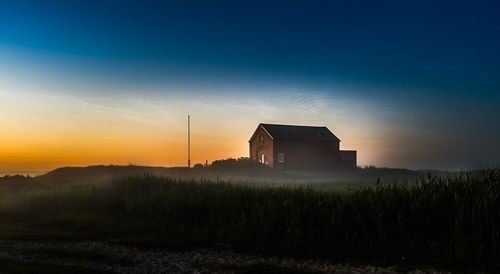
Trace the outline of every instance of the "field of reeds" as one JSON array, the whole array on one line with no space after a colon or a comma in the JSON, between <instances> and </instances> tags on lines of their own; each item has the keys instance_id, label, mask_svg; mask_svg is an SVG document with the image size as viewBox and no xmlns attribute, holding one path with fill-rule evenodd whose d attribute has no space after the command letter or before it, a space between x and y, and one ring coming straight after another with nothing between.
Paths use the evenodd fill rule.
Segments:
<instances>
[{"instance_id":1,"label":"field of reeds","mask_svg":"<svg viewBox=\"0 0 500 274\"><path fill-rule=\"evenodd\" d=\"M431 175L419 182L395 184L376 183L371 187L357 188L340 192L323 190L307 186L297 187L266 187L217 181L190 181L150 175L123 178L108 184L42 190L26 193L18 193L0 205L0 216L3 221L22 230L42 229L115 240L147 239L155 244L211 247L258 253L284 254L294 256L327 258L337 261L422 265L454 269L500 270L500 169L457 174L435 177Z\"/></svg>"}]
</instances>

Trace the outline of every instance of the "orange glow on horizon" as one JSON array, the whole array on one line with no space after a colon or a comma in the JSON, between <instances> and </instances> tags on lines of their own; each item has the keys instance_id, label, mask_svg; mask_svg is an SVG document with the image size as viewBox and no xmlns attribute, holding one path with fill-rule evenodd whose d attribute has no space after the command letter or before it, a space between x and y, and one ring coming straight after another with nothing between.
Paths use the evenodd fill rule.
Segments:
<instances>
[{"instance_id":1,"label":"orange glow on horizon","mask_svg":"<svg viewBox=\"0 0 500 274\"><path fill-rule=\"evenodd\" d=\"M0 173L8 173L14 171L31 171L42 172L64 166L82 166L108 164L121 165L176 166L187 166L187 142L185 133L182 129L178 132L173 132L167 136L157 135L147 135L129 136L118 134L111 135L77 136L65 135L49 136L30 136L30 139L24 138L17 139L13 138L3 138L2 142L7 145L0 147ZM247 156L248 152L246 136L241 135L237 140L231 140L219 132L214 132L212 136L193 132L191 150L192 164L210 162L219 159Z\"/></svg>"},{"instance_id":2,"label":"orange glow on horizon","mask_svg":"<svg viewBox=\"0 0 500 274\"><path fill-rule=\"evenodd\" d=\"M250 98L207 99L196 95L186 98L182 95L169 98L141 98L126 96L111 99L106 97L92 96L83 97L66 95L62 92L37 92L31 91L9 92L16 87L3 86L0 81L0 127L2 131L0 137L0 174L46 172L56 168L67 166L112 165L187 166L187 138L186 109L192 114L191 149L192 165L221 159L248 157L248 141L259 122L312 125L326 125L342 140L342 149L358 149L358 163L364 165L367 160L376 160L371 146L374 140L381 139L365 136L367 132L378 134L374 124L359 116L364 114L355 108L361 108L348 102L332 108L337 112L324 111L329 99L320 98L305 109L294 107L295 102L285 97L272 98L271 103ZM343 112L342 107L353 113Z\"/></svg>"}]
</instances>

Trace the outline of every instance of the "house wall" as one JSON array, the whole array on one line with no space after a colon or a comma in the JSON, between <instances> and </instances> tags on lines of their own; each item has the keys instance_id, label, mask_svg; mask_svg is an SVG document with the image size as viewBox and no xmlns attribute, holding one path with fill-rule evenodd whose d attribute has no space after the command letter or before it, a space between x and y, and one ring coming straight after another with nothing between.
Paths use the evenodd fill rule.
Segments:
<instances>
[{"instance_id":1,"label":"house wall","mask_svg":"<svg viewBox=\"0 0 500 274\"><path fill-rule=\"evenodd\" d=\"M262 162L262 155L264 155L264 164L272 167L298 169L333 168L355 168L357 165L357 158L356 151L350 151L340 150L340 141L328 141L274 140L269 135L262 127L257 128L249 143L249 150L250 158L257 161ZM284 163L278 162L279 153L284 153Z\"/></svg>"},{"instance_id":2,"label":"house wall","mask_svg":"<svg viewBox=\"0 0 500 274\"><path fill-rule=\"evenodd\" d=\"M328 168L333 166L338 161L339 149L339 142L315 141L300 141L278 140L274 140L274 166L276 167L305 169L312 168ZM278 160L278 153L284 153L284 162L279 164Z\"/></svg>"},{"instance_id":3,"label":"house wall","mask_svg":"<svg viewBox=\"0 0 500 274\"><path fill-rule=\"evenodd\" d=\"M339 166L343 168L353 168L357 166L357 152L353 150L341 150L340 152L339 150L340 156Z\"/></svg>"},{"instance_id":4,"label":"house wall","mask_svg":"<svg viewBox=\"0 0 500 274\"><path fill-rule=\"evenodd\" d=\"M256 131L253 138L249 143L250 147L250 158L257 161L262 162L262 155L264 155L264 163L273 168L274 164L273 141L271 137L263 129L259 127Z\"/></svg>"}]
</instances>

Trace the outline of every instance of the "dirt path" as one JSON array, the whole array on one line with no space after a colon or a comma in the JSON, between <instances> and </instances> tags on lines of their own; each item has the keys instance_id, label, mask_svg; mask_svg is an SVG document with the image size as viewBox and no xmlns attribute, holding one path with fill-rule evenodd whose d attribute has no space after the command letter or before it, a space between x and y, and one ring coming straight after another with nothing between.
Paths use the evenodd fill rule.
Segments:
<instances>
[{"instance_id":1,"label":"dirt path","mask_svg":"<svg viewBox=\"0 0 500 274\"><path fill-rule=\"evenodd\" d=\"M269 257L237 254L232 252L201 249L186 251L173 251L158 249L148 249L109 244L104 242L88 241L71 242L49 241L34 241L0 240L0 260L6 260L10 262L27 263L41 263L56 266L69 266L108 273L440 273L432 270L405 270L394 267L354 266L329 263L325 261L313 260L300 260L278 257ZM0 273L12 273L10 272L3 272L0 268Z\"/></svg>"}]
</instances>

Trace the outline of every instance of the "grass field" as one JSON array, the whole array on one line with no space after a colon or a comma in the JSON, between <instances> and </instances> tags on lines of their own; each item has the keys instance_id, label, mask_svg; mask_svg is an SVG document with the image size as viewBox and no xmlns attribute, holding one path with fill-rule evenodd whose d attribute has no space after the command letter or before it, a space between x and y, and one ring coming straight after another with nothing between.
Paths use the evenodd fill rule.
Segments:
<instances>
[{"instance_id":1,"label":"grass field","mask_svg":"<svg viewBox=\"0 0 500 274\"><path fill-rule=\"evenodd\" d=\"M0 268L2 271L2 273L9 274L20 274L18 273L29 274L47 273L56 274L65 274L69 273L78 274L111 274L112 272L99 271L95 270L90 270L86 268L80 268L76 267L55 265L51 264L37 263L21 263L12 261L4 260L0 260Z\"/></svg>"},{"instance_id":2,"label":"grass field","mask_svg":"<svg viewBox=\"0 0 500 274\"><path fill-rule=\"evenodd\" d=\"M283 186L266 187L204 180L177 180L166 177L148 175L123 178L104 185L42 187L32 191L10 191L10 195L4 195L0 208L0 214L5 226L29 233L49 233L70 236L101 238L124 242L133 241L166 246L195 246L221 248L247 252L282 254L297 256L329 258L338 261L355 261L423 265L447 268L464 268L494 270L500 270L500 169L435 177L431 176L417 183L383 184L337 192L304 186L287 187Z\"/></svg>"}]
</instances>

